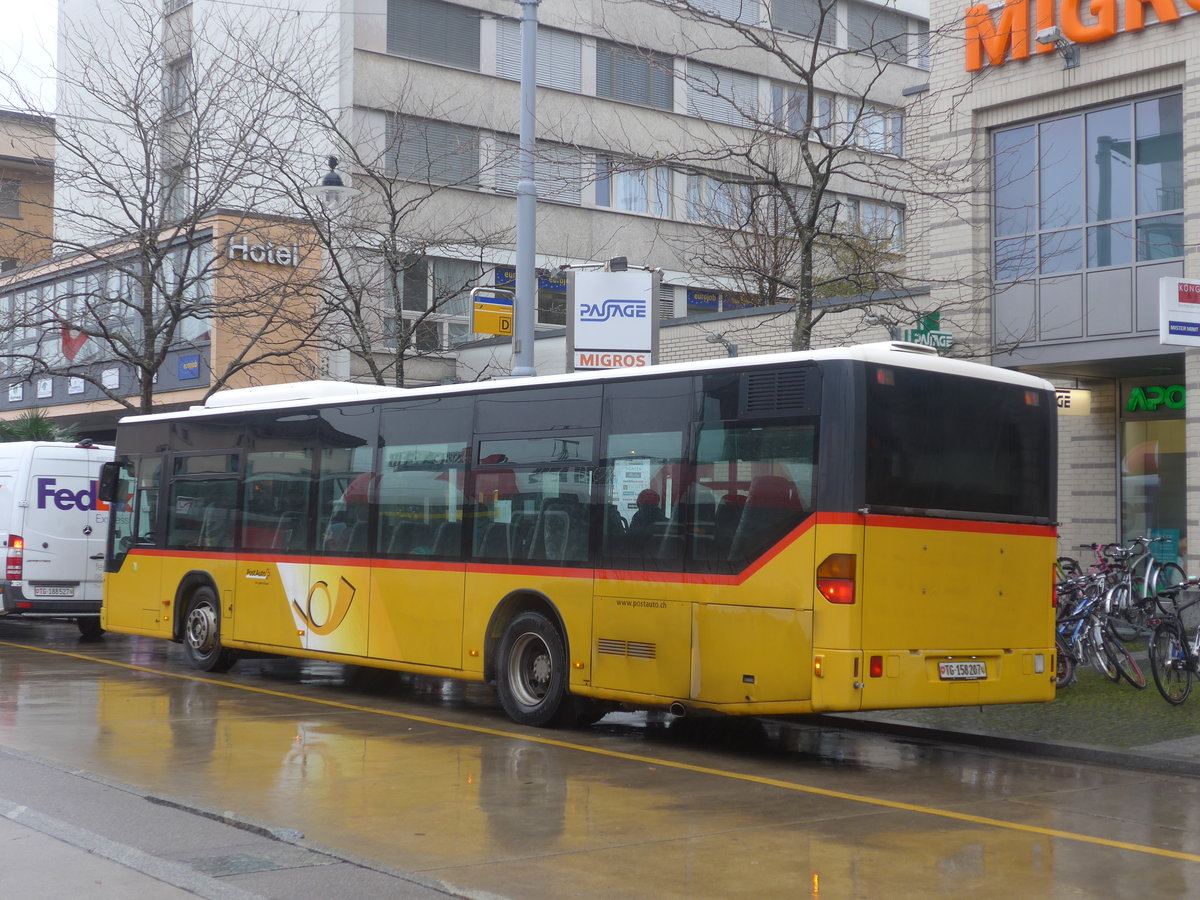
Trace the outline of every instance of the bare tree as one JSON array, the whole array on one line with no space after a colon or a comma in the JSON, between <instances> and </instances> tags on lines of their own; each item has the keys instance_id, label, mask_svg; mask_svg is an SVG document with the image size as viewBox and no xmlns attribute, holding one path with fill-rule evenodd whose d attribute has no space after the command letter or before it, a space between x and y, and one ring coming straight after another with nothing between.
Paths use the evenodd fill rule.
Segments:
<instances>
[{"instance_id":1,"label":"bare tree","mask_svg":"<svg viewBox=\"0 0 1200 900\"><path fill-rule=\"evenodd\" d=\"M246 57L271 57L277 67L306 72L313 86L326 77L308 23L284 11L258 11L252 23L235 11L213 9L201 27L182 27L188 20L162 14L161 5L130 0L67 0L60 40L59 103L55 118L57 188L54 202L55 254L80 272L50 288L13 293L4 315L9 337L0 348L0 360L15 377L69 376L94 385L104 396L126 408L149 412L155 405L155 382L170 360L189 350L211 365L207 391L256 377L312 377L313 365L299 350L320 328L319 310L312 300L313 252L310 227L287 216L286 192L260 162L295 154L300 139L293 128L302 111L294 95L261 78Z\"/></svg>"},{"instance_id":2,"label":"bare tree","mask_svg":"<svg viewBox=\"0 0 1200 900\"><path fill-rule=\"evenodd\" d=\"M481 129L451 124L457 111L445 105L434 106L405 84L400 86L386 110L326 110L313 103L308 112L319 121L321 140L340 153L335 162L352 176L359 195L332 208L315 199L301 178L292 183L293 198L316 224L317 239L324 252L325 265L319 284L323 325L319 341L324 353L349 355L353 377L405 387L413 359L444 353L455 338L452 329L466 339L469 328L463 320L470 315L469 292L486 271L484 248L511 243L511 225L475 192L456 190L475 187L492 164L481 164Z\"/></svg>"},{"instance_id":3,"label":"bare tree","mask_svg":"<svg viewBox=\"0 0 1200 900\"><path fill-rule=\"evenodd\" d=\"M713 227L679 233L672 241L694 272L711 274L755 304L788 303L793 311L792 347L807 349L822 318L869 303L904 319L915 315L903 298L913 283L905 268L904 246L918 237L904 234L904 210L915 198L945 205L946 215L954 215L965 175L961 168L904 154L901 85L919 86L924 79L916 65L928 35L898 13L861 3L850 10L850 46L834 45L836 0L775 0L625 0L673 12L681 21L672 51L688 60L673 72L685 78L690 118L680 120L680 132L649 160L630 142L631 165L671 166L687 174L686 217ZM770 76L769 104L755 81L748 87L747 71Z\"/></svg>"}]
</instances>

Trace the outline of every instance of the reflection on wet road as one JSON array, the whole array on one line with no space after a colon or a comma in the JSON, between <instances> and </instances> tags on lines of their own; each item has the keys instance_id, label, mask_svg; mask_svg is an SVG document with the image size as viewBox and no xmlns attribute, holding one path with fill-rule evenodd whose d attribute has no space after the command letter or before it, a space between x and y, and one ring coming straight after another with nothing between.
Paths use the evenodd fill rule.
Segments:
<instances>
[{"instance_id":1,"label":"reflection on wet road","mask_svg":"<svg viewBox=\"0 0 1200 900\"><path fill-rule=\"evenodd\" d=\"M140 787L144 791L282 829L295 829L320 845L461 886L514 897L605 896L891 896L970 893L973 897L1183 895L1200 892L1200 818L1196 780L1006 756L784 722L671 719L660 714L614 713L590 730L547 731L518 728L502 716L488 687L299 660L244 660L226 676L199 675L184 667L179 649L163 642L113 636L81 644L74 626L0 622L0 745Z\"/></svg>"}]
</instances>

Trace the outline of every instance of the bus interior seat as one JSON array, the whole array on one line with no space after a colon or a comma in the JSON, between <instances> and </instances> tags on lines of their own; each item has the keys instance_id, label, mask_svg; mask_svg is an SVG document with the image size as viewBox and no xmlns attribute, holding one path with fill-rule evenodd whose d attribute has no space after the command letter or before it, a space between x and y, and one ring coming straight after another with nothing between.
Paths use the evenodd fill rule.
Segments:
<instances>
[{"instance_id":1,"label":"bus interior seat","mask_svg":"<svg viewBox=\"0 0 1200 900\"><path fill-rule=\"evenodd\" d=\"M730 491L719 500L716 508L714 529L717 543L722 546L728 546L732 540L745 508L747 500L747 496Z\"/></svg>"},{"instance_id":2,"label":"bus interior seat","mask_svg":"<svg viewBox=\"0 0 1200 900\"><path fill-rule=\"evenodd\" d=\"M462 526L460 521L445 521L438 526L432 547L433 555L444 557L453 557L457 558L460 554L460 545Z\"/></svg>"},{"instance_id":3,"label":"bus interior seat","mask_svg":"<svg viewBox=\"0 0 1200 900\"><path fill-rule=\"evenodd\" d=\"M745 506L733 537L729 553L731 560L760 549L761 540L768 537L782 537L781 529L797 524L803 517L805 510L797 487L791 479L777 475L756 476L751 482Z\"/></svg>"},{"instance_id":4,"label":"bus interior seat","mask_svg":"<svg viewBox=\"0 0 1200 900\"><path fill-rule=\"evenodd\" d=\"M509 524L504 522L490 522L484 528L478 542L477 555L482 558L508 561L510 549L509 538Z\"/></svg>"},{"instance_id":5,"label":"bus interior seat","mask_svg":"<svg viewBox=\"0 0 1200 900\"><path fill-rule=\"evenodd\" d=\"M305 543L304 518L300 513L290 512L282 514L276 524L272 549L291 550L302 549Z\"/></svg>"}]
</instances>

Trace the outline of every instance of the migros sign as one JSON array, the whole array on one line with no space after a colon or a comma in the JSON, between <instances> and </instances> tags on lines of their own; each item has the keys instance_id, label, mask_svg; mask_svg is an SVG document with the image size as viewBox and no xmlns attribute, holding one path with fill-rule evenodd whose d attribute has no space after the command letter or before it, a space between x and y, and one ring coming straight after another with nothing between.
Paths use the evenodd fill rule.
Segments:
<instances>
[{"instance_id":1,"label":"migros sign","mask_svg":"<svg viewBox=\"0 0 1200 900\"><path fill-rule=\"evenodd\" d=\"M1200 12L1200 0L1060 0L1006 0L1002 7L992 10L986 3L968 7L965 17L966 69L972 71L982 69L985 58L992 67L1003 65L1008 59L1025 59L1033 52L1041 54L1055 52L1053 43L1037 43L1034 39L1037 32L1057 26L1066 39L1077 44L1095 43L1113 38L1120 32L1141 31L1147 25L1147 7L1159 23L1177 22L1181 17L1179 10L1185 6Z\"/></svg>"}]
</instances>

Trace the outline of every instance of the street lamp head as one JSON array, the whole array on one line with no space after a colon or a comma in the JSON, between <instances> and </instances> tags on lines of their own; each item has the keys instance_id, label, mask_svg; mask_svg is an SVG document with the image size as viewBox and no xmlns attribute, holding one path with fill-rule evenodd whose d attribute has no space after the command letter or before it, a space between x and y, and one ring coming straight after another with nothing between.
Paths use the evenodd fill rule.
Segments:
<instances>
[{"instance_id":1,"label":"street lamp head","mask_svg":"<svg viewBox=\"0 0 1200 900\"><path fill-rule=\"evenodd\" d=\"M354 188L346 186L337 170L338 158L330 155L327 159L329 170L324 176L319 184L304 188L304 193L315 198L325 207L331 209L337 209L362 192Z\"/></svg>"}]
</instances>

